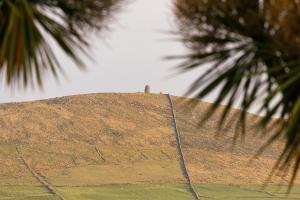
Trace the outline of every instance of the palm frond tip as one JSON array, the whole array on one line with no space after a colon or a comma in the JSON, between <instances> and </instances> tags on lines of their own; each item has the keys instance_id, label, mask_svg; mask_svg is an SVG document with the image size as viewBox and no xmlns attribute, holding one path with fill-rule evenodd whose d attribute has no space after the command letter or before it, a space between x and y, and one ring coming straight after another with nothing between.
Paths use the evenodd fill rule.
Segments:
<instances>
[{"instance_id":1,"label":"palm frond tip","mask_svg":"<svg viewBox=\"0 0 300 200\"><path fill-rule=\"evenodd\" d=\"M58 68L60 70L60 63L56 58L49 41L50 38L55 41L65 54L73 60L78 66L84 66L84 64L78 55L79 52L86 52L89 45L86 33L87 29L92 29L99 30L105 27L111 16L111 12L117 10L120 0L84 0L78 1L56 0L0 0L0 71L5 74L6 80L8 84L22 81L25 86L30 82L37 82L40 86L42 83L42 76L43 72L51 71L56 77Z\"/></svg>"},{"instance_id":2,"label":"palm frond tip","mask_svg":"<svg viewBox=\"0 0 300 200\"><path fill-rule=\"evenodd\" d=\"M286 144L276 169L288 169L284 166L294 165L292 184L298 172L300 156L300 62L299 56L300 44L299 30L300 26L300 5L299 1L271 0L266 0L262 2L258 0L229 0L225 1L213 0L176 0L174 10L182 39L191 52L185 59L185 63L179 67L185 71L192 69L206 63L213 63L209 69L198 79L192 85L187 94L195 94L199 98L203 98L219 87L221 88L214 105L224 102L228 104L222 116L221 124L228 115L229 108L239 99L242 110L239 122L244 128L246 121L246 111L256 104L258 99L264 98L259 110L264 116L260 122L261 128L266 130L271 126L277 127L270 137L270 141L263 148L283 137ZM273 116L280 116L281 121L274 124ZM239 133L243 135L245 131L243 127ZM213 111L217 107L211 107Z\"/></svg>"}]
</instances>

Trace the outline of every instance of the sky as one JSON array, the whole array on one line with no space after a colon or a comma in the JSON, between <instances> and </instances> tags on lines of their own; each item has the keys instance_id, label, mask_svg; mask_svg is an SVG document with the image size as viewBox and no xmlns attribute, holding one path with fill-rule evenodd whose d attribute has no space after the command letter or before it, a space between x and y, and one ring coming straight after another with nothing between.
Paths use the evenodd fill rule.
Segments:
<instances>
[{"instance_id":1,"label":"sky","mask_svg":"<svg viewBox=\"0 0 300 200\"><path fill-rule=\"evenodd\" d=\"M180 41L175 41L176 36L166 32L176 30L172 10L172 5L171 0L129 0L129 3L124 6L119 13L114 14L115 19L110 25L110 29L96 36L91 34L90 36L92 41L91 56L94 60L84 59L87 67L83 72L65 56L54 46L55 51L58 55L58 59L61 63L66 74L66 77L61 77L57 80L50 76L45 79L43 89L35 88L20 89L8 87L3 84L0 89L0 102L11 102L26 101L79 94L117 92L127 93L138 92L142 92L146 84L149 84L152 92L157 93L161 92L181 96L185 93L192 81L197 78L201 72L201 70L191 72L184 74L175 75L177 71L176 67L179 61L173 61L165 60L164 57L166 56L183 54L186 50Z\"/></svg>"}]
</instances>

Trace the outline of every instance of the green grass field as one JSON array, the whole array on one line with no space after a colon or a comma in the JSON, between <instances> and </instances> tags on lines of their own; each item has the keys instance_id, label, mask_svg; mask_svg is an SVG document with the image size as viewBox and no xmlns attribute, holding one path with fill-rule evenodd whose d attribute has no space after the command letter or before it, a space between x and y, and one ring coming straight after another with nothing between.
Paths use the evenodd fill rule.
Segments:
<instances>
[{"instance_id":1,"label":"green grass field","mask_svg":"<svg viewBox=\"0 0 300 200\"><path fill-rule=\"evenodd\" d=\"M54 195L49 193L45 188L36 186L0 186L0 200L59 200L59 198L58 197Z\"/></svg>"},{"instance_id":2,"label":"green grass field","mask_svg":"<svg viewBox=\"0 0 300 200\"><path fill-rule=\"evenodd\" d=\"M171 200L193 200L192 196L186 189L185 185L177 184L141 184L139 185L118 185L96 186L88 186L74 187L64 186L56 187L61 196L63 196L65 200L124 200ZM253 200L266 200L268 199L273 200L300 199L300 186L295 186L289 195L286 195L286 187L270 186L264 189L259 186L241 186L209 184L196 185L197 190L202 199L207 200L211 199L242 200L250 199ZM7 186L3 187L0 187L0 200L6 200L10 199L17 200L58 200L59 198L47 192L47 190L41 187L30 186L26 187L22 186Z\"/></svg>"},{"instance_id":3,"label":"green grass field","mask_svg":"<svg viewBox=\"0 0 300 200\"><path fill-rule=\"evenodd\" d=\"M295 186L291 191L289 195L287 195L287 186L283 186L281 187L273 185L268 187L264 188L262 186L246 185L241 186L229 185L207 184L202 185L196 185L196 189L199 194L205 198L201 199L215 199L238 200L244 200L248 199L255 200L265 200L270 199L275 200L296 199L300 199L300 186Z\"/></svg>"}]
</instances>

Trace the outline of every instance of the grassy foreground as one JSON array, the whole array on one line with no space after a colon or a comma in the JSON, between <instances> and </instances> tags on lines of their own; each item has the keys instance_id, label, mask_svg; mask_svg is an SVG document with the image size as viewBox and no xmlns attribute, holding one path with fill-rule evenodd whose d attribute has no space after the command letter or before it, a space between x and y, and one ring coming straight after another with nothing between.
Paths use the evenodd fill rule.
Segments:
<instances>
[{"instance_id":1,"label":"grassy foreground","mask_svg":"<svg viewBox=\"0 0 300 200\"><path fill-rule=\"evenodd\" d=\"M248 199L255 200L265 200L270 199L275 200L296 199L300 199L300 186L295 186L292 190L288 196L287 193L287 186L280 186L274 185L263 188L262 186L252 185L244 185L240 186L236 185L232 185L210 184L202 184L196 186L196 189L201 196L203 196L205 200L212 199L240 200L244 200Z\"/></svg>"},{"instance_id":2,"label":"grassy foreground","mask_svg":"<svg viewBox=\"0 0 300 200\"><path fill-rule=\"evenodd\" d=\"M96 186L85 186L79 187L61 186L56 188L61 195L67 200L92 200L96 199L101 200L153 200L151 199L160 200L194 200L184 185L178 184L142 184L140 185L118 185ZM264 190L259 186L238 186L228 185L206 184L200 184L195 186L203 200L211 199L242 200L250 199L255 200L265 200L270 199L275 200L296 199L300 199L300 186L295 186L288 196L285 194L287 187L269 186ZM8 199L21 200L33 199L34 200L58 200L59 198L47 192L47 190L41 187L29 186L7 186L5 187L0 187L0 200Z\"/></svg>"}]
</instances>

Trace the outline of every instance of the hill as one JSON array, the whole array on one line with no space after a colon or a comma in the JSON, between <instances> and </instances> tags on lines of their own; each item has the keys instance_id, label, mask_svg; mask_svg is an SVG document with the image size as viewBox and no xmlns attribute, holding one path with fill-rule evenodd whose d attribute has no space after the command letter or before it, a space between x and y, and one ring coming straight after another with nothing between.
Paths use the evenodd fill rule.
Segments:
<instances>
[{"instance_id":1,"label":"hill","mask_svg":"<svg viewBox=\"0 0 300 200\"><path fill-rule=\"evenodd\" d=\"M166 96L161 94L95 94L72 96L31 102L0 104L0 158L1 162L0 173L0 186L39 186L49 184L48 188L49 192L53 186L58 187L70 186L74 187L89 186L136 184L184 184L184 179L179 163L176 140L169 103ZM244 143L238 143L232 150L232 140L235 123L231 123L227 130L222 133L223 137L215 138L218 118L223 108L221 105L216 115L203 125L198 127L199 118L210 105L201 101L192 109L192 105L183 103L186 99L173 96L178 125L182 136L183 149L191 179L196 184L263 184L280 152L280 144L275 145L267 151L257 160L250 164L248 162L265 140L257 135L255 129L248 127L249 135ZM282 180L280 176L275 176L270 183L287 183L287 178ZM256 120L257 116L249 115L249 125ZM240 111L232 109L232 115ZM299 178L296 183L300 183Z\"/></svg>"}]
</instances>

